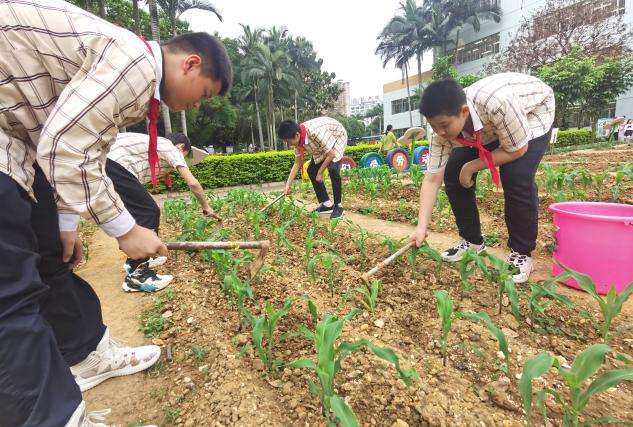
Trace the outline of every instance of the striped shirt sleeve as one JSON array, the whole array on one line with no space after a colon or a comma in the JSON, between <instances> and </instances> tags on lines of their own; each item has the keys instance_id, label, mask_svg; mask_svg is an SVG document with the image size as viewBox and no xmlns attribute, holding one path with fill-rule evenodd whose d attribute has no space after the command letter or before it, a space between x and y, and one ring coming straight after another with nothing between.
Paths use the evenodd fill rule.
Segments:
<instances>
[{"instance_id":1,"label":"striped shirt sleeve","mask_svg":"<svg viewBox=\"0 0 633 427\"><path fill-rule=\"evenodd\" d=\"M143 54L132 58L112 40L108 40L103 46L89 71L85 74L77 74L64 89L43 128L37 149L37 161L55 190L60 214L79 214L92 217L110 236L118 237L126 233L134 226L135 222L124 206L104 170L107 150L114 141L124 116L124 110L147 105L152 94L154 83L147 78L155 75L153 66Z\"/></svg>"}]
</instances>

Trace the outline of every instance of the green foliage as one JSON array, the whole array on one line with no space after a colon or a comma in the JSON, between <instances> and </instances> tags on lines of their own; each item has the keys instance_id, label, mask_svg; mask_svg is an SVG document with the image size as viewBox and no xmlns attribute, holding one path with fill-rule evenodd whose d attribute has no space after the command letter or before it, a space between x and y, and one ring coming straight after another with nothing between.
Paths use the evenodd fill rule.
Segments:
<instances>
[{"instance_id":1,"label":"green foliage","mask_svg":"<svg viewBox=\"0 0 633 427\"><path fill-rule=\"evenodd\" d=\"M532 322L532 326L535 327L540 323L541 316L545 316L546 309L554 302L562 304L568 307L572 307L573 303L570 299L558 293L556 284L552 281L547 281L540 284L530 283L531 292L527 302L528 308Z\"/></svg>"},{"instance_id":2,"label":"green foliage","mask_svg":"<svg viewBox=\"0 0 633 427\"><path fill-rule=\"evenodd\" d=\"M453 64L451 56L441 56L436 58L432 66L432 80L434 81L446 79L452 79L457 80L460 85L465 88L469 86L482 78L483 77L473 74L467 74L459 75L457 70Z\"/></svg>"},{"instance_id":3,"label":"green foliage","mask_svg":"<svg viewBox=\"0 0 633 427\"><path fill-rule=\"evenodd\" d=\"M274 358L275 336L275 330L280 319L287 315L292 307L295 299L288 298L280 309L276 310L269 301L266 301L262 312L259 316L255 316L248 311L244 312L252 327L252 343L256 350L259 357L267 368L268 372L275 370L281 366L283 362Z\"/></svg>"},{"instance_id":4,"label":"green foliage","mask_svg":"<svg viewBox=\"0 0 633 427\"><path fill-rule=\"evenodd\" d=\"M509 356L509 348L506 335L494 323L490 318L487 313L481 312L476 313L472 312L459 312L458 316L465 319L477 322L483 322L493 337L497 340L500 350L503 354L505 359L505 367L502 367L503 372L510 378L511 374L511 370Z\"/></svg>"},{"instance_id":5,"label":"green foliage","mask_svg":"<svg viewBox=\"0 0 633 427\"><path fill-rule=\"evenodd\" d=\"M354 288L353 291L359 293L363 298L362 303L365 309L367 309L374 317L378 298L381 287L381 282L378 280L373 280L370 286L365 285L365 286Z\"/></svg>"},{"instance_id":6,"label":"green foliage","mask_svg":"<svg viewBox=\"0 0 633 427\"><path fill-rule=\"evenodd\" d=\"M447 291L443 290L435 292L436 302L436 307L441 320L441 332L440 337L441 351L443 358L443 365L446 366L447 362L447 355L448 335L451 329L454 316L454 304Z\"/></svg>"},{"instance_id":7,"label":"green foliage","mask_svg":"<svg viewBox=\"0 0 633 427\"><path fill-rule=\"evenodd\" d=\"M633 283L631 283L618 295L613 287L608 291L606 297L602 297L597 293L595 285L592 279L588 276L570 269L563 265L559 264L565 271L555 278L554 280L562 282L571 278L575 280L583 290L593 297L598 304L603 318L603 322L600 328L600 332L605 343L609 342L611 338L609 332L613 319L620 314L623 305L633 293Z\"/></svg>"},{"instance_id":8,"label":"green foliage","mask_svg":"<svg viewBox=\"0 0 633 427\"><path fill-rule=\"evenodd\" d=\"M317 265L321 265L321 267L325 272L325 279L331 293L332 298L334 295L334 288L338 272L342 269L345 264L339 256L330 252L324 252L316 255L309 261L307 267L308 273L312 281L316 281L317 269Z\"/></svg>"},{"instance_id":9,"label":"green foliage","mask_svg":"<svg viewBox=\"0 0 633 427\"><path fill-rule=\"evenodd\" d=\"M197 346L192 346L191 351L192 356L197 359L201 360L205 357L209 350L207 347L203 346L199 346L195 345Z\"/></svg>"},{"instance_id":10,"label":"green foliage","mask_svg":"<svg viewBox=\"0 0 633 427\"><path fill-rule=\"evenodd\" d=\"M292 368L305 368L315 372L319 380L319 385L308 379L309 390L314 394L318 396L322 404L323 414L329 424L334 424L336 419L342 426L355 426L359 425L356 417L353 412L336 392L335 379L341 368L341 362L349 355L364 347L368 349L375 355L393 365L401 378L406 384L410 384L419 377L414 369L405 370L400 367L399 359L393 350L389 348L376 346L368 340L362 339L352 342L339 342L345 322L350 320L360 311L356 308L342 318L327 313L319 320L315 305L310 302L309 307L315 326L313 331L304 325L299 328L298 334L312 342L316 351L316 360L310 359L298 359L288 365Z\"/></svg>"},{"instance_id":11,"label":"green foliage","mask_svg":"<svg viewBox=\"0 0 633 427\"><path fill-rule=\"evenodd\" d=\"M558 132L557 141L554 147L565 147L579 145L583 145L595 143L595 138L591 130L587 129L579 129L575 130L561 130Z\"/></svg>"},{"instance_id":12,"label":"green foliage","mask_svg":"<svg viewBox=\"0 0 633 427\"><path fill-rule=\"evenodd\" d=\"M604 365L606 354L611 353L612 349L604 344L594 344L577 355L573 362L571 367L564 366L547 352L543 352L526 362L519 385L519 389L523 402L523 408L526 416L531 420L533 398L532 381L546 372L553 366L557 371L569 391L567 401L562 393L549 387L545 387L536 393L536 403L544 419L547 420L547 409L545 402L547 394L552 395L563 411L563 426L574 427L580 425L581 417L592 396L615 386L622 381L633 380L633 368L607 370L596 377L585 387L586 382L593 378ZM609 417L585 421L584 425L603 423L618 423L617 419Z\"/></svg>"}]
</instances>

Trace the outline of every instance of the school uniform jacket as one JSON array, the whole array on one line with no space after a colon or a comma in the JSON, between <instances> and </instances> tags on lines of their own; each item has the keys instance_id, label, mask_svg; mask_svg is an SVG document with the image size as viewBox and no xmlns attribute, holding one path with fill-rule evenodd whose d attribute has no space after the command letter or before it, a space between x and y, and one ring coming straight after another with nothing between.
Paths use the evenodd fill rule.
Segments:
<instances>
[{"instance_id":1,"label":"school uniform jacket","mask_svg":"<svg viewBox=\"0 0 633 427\"><path fill-rule=\"evenodd\" d=\"M158 95L157 85L162 76L162 62L159 45L153 43L154 58L144 42L132 33L61 0L0 0L0 171L10 176L33 198L34 161L40 166L55 191L62 230L74 230L79 220L78 214L94 220L111 236L117 237L132 229L134 222L105 173L106 155L120 128L146 119L151 97Z\"/></svg>"}]
</instances>

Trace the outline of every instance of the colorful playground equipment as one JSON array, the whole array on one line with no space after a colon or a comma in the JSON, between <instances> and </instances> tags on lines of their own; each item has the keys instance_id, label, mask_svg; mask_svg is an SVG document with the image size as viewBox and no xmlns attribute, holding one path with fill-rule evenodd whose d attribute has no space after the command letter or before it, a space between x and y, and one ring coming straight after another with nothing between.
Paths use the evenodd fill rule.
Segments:
<instances>
[{"instance_id":1,"label":"colorful playground equipment","mask_svg":"<svg viewBox=\"0 0 633 427\"><path fill-rule=\"evenodd\" d=\"M384 157L378 152L371 152L366 154L361 158L360 165L363 167L378 167L386 164L397 172L404 172L408 170L412 162L425 168L428 160L428 147L424 146L418 147L413 151L413 159L411 160L409 154L414 144L414 141L423 139L425 135L425 130L420 127L411 127L397 141L399 147L391 150Z\"/></svg>"}]
</instances>

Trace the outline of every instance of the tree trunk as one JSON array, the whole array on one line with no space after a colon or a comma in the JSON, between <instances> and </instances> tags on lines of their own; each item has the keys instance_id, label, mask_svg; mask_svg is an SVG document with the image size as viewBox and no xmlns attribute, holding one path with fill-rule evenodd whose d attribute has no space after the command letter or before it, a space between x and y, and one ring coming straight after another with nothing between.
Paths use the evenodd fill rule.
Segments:
<instances>
[{"instance_id":1,"label":"tree trunk","mask_svg":"<svg viewBox=\"0 0 633 427\"><path fill-rule=\"evenodd\" d=\"M271 150L276 150L275 132L274 113L273 90L272 83L269 83L268 103L269 105L269 125L271 129L270 136L270 144Z\"/></svg>"},{"instance_id":2,"label":"tree trunk","mask_svg":"<svg viewBox=\"0 0 633 427\"><path fill-rule=\"evenodd\" d=\"M410 127L413 127L412 114L411 109L410 88L409 79L408 68L408 64L405 63L404 67L405 75L407 90L407 98L409 114L410 123Z\"/></svg>"},{"instance_id":3,"label":"tree trunk","mask_svg":"<svg viewBox=\"0 0 633 427\"><path fill-rule=\"evenodd\" d=\"M418 96L421 98L423 90L422 85L422 78L421 73L422 75L421 67L422 57L419 53L417 56L417 60L418 82ZM420 114L420 126L422 126L424 121L424 119L422 113L418 113Z\"/></svg>"},{"instance_id":4,"label":"tree trunk","mask_svg":"<svg viewBox=\"0 0 633 427\"><path fill-rule=\"evenodd\" d=\"M141 35L140 26L140 17L139 13L138 0L132 0L133 10L133 19L134 27L133 27L135 34L140 35Z\"/></svg>"},{"instance_id":5,"label":"tree trunk","mask_svg":"<svg viewBox=\"0 0 633 427\"><path fill-rule=\"evenodd\" d=\"M148 2L151 23L152 37L156 42L160 43L160 36L158 24L158 13L156 4L156 0L148 0L147 4ZM165 134L172 133L171 121L168 108L165 104L161 102L161 111L164 124ZM160 81L155 84L160 85Z\"/></svg>"},{"instance_id":6,"label":"tree trunk","mask_svg":"<svg viewBox=\"0 0 633 427\"><path fill-rule=\"evenodd\" d=\"M260 143L260 147L261 151L265 150L263 135L261 119L259 106L258 99L258 95L257 86L254 82L254 87L255 101L257 120L259 136Z\"/></svg>"},{"instance_id":7,"label":"tree trunk","mask_svg":"<svg viewBox=\"0 0 633 427\"><path fill-rule=\"evenodd\" d=\"M102 19L106 19L106 13L105 4L105 0L98 0L99 11L99 15Z\"/></svg>"}]
</instances>

